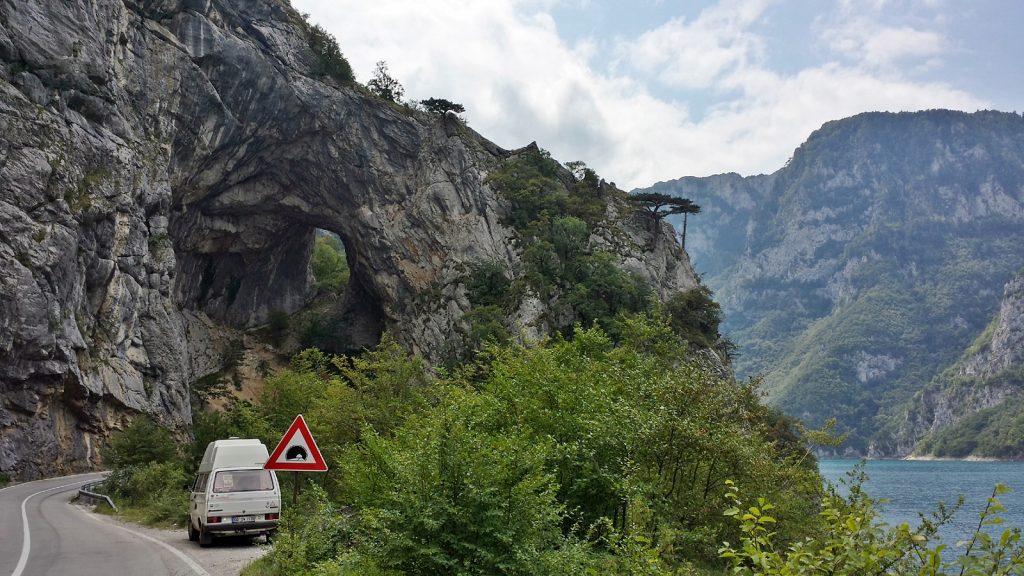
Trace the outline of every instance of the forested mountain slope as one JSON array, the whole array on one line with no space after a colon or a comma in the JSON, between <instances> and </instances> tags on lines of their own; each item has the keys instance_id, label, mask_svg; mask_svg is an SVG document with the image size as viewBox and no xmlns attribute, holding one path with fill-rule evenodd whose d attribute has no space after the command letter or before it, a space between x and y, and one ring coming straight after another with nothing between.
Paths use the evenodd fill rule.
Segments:
<instances>
[{"instance_id":1,"label":"forested mountain slope","mask_svg":"<svg viewBox=\"0 0 1024 576\"><path fill-rule=\"evenodd\" d=\"M952 367L939 374L930 385L915 395L906 413L891 419L890 425L895 428L893 443L887 450L901 455L913 452L920 456L1024 458L1024 329L1024 272L1015 276L1007 283L999 310L991 322Z\"/></svg>"}]
</instances>

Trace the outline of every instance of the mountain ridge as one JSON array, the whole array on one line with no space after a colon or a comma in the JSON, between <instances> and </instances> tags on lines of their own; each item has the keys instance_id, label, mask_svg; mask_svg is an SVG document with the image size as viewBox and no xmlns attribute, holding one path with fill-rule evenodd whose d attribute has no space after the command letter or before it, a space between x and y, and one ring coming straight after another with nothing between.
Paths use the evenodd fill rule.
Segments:
<instances>
[{"instance_id":1,"label":"mountain ridge","mask_svg":"<svg viewBox=\"0 0 1024 576\"><path fill-rule=\"evenodd\" d=\"M706 210L690 221L687 246L697 269L723 306L723 332L740 347L734 366L740 374L764 373L770 401L815 425L834 414L851 435L849 454L888 456L889 439L875 436L913 395L958 356L993 317L1005 282L1024 262L1018 246L1024 239L1024 120L1019 114L990 111L971 113L935 110L910 113L868 113L826 123L795 151L787 165L773 174L748 177L726 176L669 181L648 190L689 197ZM714 182L726 185L726 194L716 194ZM742 207L748 199L757 201L757 210ZM722 222L706 215L728 214Z\"/></svg>"}]
</instances>

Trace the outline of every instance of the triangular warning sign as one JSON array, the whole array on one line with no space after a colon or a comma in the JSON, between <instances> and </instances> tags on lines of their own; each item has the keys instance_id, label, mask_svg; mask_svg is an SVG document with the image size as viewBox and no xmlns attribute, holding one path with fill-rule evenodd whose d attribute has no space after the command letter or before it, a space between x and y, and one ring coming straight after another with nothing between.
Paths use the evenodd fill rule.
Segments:
<instances>
[{"instance_id":1,"label":"triangular warning sign","mask_svg":"<svg viewBox=\"0 0 1024 576\"><path fill-rule=\"evenodd\" d=\"M317 472L328 471L327 466L301 414L300 413L293 422L270 456L263 468L271 470L283 470Z\"/></svg>"}]
</instances>

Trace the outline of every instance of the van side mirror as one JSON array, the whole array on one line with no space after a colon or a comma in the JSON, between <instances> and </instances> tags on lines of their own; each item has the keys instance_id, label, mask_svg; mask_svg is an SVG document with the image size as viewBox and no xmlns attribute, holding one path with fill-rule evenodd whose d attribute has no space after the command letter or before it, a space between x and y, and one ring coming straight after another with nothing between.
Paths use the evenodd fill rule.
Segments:
<instances>
[{"instance_id":1,"label":"van side mirror","mask_svg":"<svg viewBox=\"0 0 1024 576\"><path fill-rule=\"evenodd\" d=\"M184 484L183 482L182 489L186 491L190 491L191 485L190 481L185 483Z\"/></svg>"}]
</instances>

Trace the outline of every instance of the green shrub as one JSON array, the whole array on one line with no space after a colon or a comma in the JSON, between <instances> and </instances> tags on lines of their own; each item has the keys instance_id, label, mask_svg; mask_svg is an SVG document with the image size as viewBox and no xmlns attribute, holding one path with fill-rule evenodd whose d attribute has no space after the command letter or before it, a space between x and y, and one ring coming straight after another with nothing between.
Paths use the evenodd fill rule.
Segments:
<instances>
[{"instance_id":1,"label":"green shrub","mask_svg":"<svg viewBox=\"0 0 1024 576\"><path fill-rule=\"evenodd\" d=\"M619 333L617 326L620 315L643 313L650 307L652 291L645 281L637 276L625 272L616 265L614 255L606 252L598 252L577 259L577 280L570 290L567 299L575 313L576 321L586 327L598 325L617 340Z\"/></svg>"},{"instance_id":2,"label":"green shrub","mask_svg":"<svg viewBox=\"0 0 1024 576\"><path fill-rule=\"evenodd\" d=\"M561 538L562 511L555 498L556 484L544 465L552 447L540 442L533 442L514 430L494 431L474 425L476 397L454 393L444 410L425 418L414 418L391 439L369 436L361 449L344 464L343 475L348 478L348 496L359 511L362 545L374 551L378 563L411 574L474 574L529 573L538 550L551 549Z\"/></svg>"},{"instance_id":3,"label":"green shrub","mask_svg":"<svg viewBox=\"0 0 1024 576\"><path fill-rule=\"evenodd\" d=\"M470 266L470 271L465 281L468 297L472 306L492 306L504 303L512 282L507 277L504 265L500 261L489 260L473 262Z\"/></svg>"},{"instance_id":4,"label":"green shrub","mask_svg":"<svg viewBox=\"0 0 1024 576\"><path fill-rule=\"evenodd\" d=\"M713 348L718 344L721 338L719 331L719 327L721 320L721 309L718 303L713 300L711 290L704 285L691 290L674 294L665 302L663 309L676 333L692 344L702 348Z\"/></svg>"},{"instance_id":5,"label":"green shrub","mask_svg":"<svg viewBox=\"0 0 1024 576\"><path fill-rule=\"evenodd\" d=\"M564 190L557 178L558 164L544 150L528 150L507 160L487 177L487 183L493 188L511 205L504 223L523 231L534 221L540 218L542 214L554 215L564 211Z\"/></svg>"},{"instance_id":6,"label":"green shrub","mask_svg":"<svg viewBox=\"0 0 1024 576\"><path fill-rule=\"evenodd\" d=\"M466 314L465 319L470 323L470 330L468 336L467 349L474 351L479 351L487 344L507 344L510 339L510 334L506 326L506 314L503 309L495 305L475 307Z\"/></svg>"},{"instance_id":7,"label":"green shrub","mask_svg":"<svg viewBox=\"0 0 1024 576\"><path fill-rule=\"evenodd\" d=\"M350 64L343 55L335 38L319 25L319 23L308 27L309 46L315 57L315 63L314 74L331 78L343 85L355 83L355 77Z\"/></svg>"},{"instance_id":8,"label":"green shrub","mask_svg":"<svg viewBox=\"0 0 1024 576\"><path fill-rule=\"evenodd\" d=\"M251 572L270 574L309 575L329 574L334 572L326 571L337 557L351 545L351 533L347 518L337 512L322 489L317 484L306 484L298 506L285 506L280 526L280 534L275 543L273 552L257 561L259 568L247 569L243 574Z\"/></svg>"},{"instance_id":9,"label":"green shrub","mask_svg":"<svg viewBox=\"0 0 1024 576\"><path fill-rule=\"evenodd\" d=\"M734 520L741 533L737 549L725 541L720 551L721 556L730 562L733 575L775 575L808 576L822 574L841 576L885 575L899 576L913 574L920 576L1024 574L1024 549L1021 545L1019 528L1007 528L997 537L991 536L984 527L1002 524L999 513L1005 511L997 496L1009 490L1004 485L996 486L971 538L956 545L964 551L951 563L943 560L942 553L946 546L931 544L940 526L949 521L954 513L942 507L929 518L923 517L919 526L912 528L906 523L891 528L877 519L879 502L863 493L861 486L866 478L860 470L851 475L847 496L831 485L821 504L822 530L788 546L779 545L774 529L778 520L770 513L776 508L767 500L759 497L752 507L745 504L735 483L727 481L727 496L733 505L723 513Z\"/></svg>"},{"instance_id":10,"label":"green shrub","mask_svg":"<svg viewBox=\"0 0 1024 576\"><path fill-rule=\"evenodd\" d=\"M123 430L113 434L108 444L101 452L104 464L111 467L111 472L104 481L105 489L127 516L149 524L177 523L182 521L188 507L188 493L181 487L189 480L183 464L179 457L176 443L170 432L156 424L148 415L139 415Z\"/></svg>"},{"instance_id":11,"label":"green shrub","mask_svg":"<svg viewBox=\"0 0 1024 576\"><path fill-rule=\"evenodd\" d=\"M131 505L141 508L144 522L154 524L175 522L183 524L187 515L189 493L182 488L189 480L180 462L152 463L140 467L133 471L128 482L126 498Z\"/></svg>"},{"instance_id":12,"label":"green shrub","mask_svg":"<svg viewBox=\"0 0 1024 576\"><path fill-rule=\"evenodd\" d=\"M563 333L571 333L576 322L585 326L599 325L615 338L619 337L617 325L622 315L649 312L652 308L652 291L644 280L621 269L612 253L593 250L590 245L592 230L605 216L607 199L602 196L600 182L595 173L580 162L569 164L577 181L569 191L560 176L560 166L541 149L528 149L506 161L488 176L487 182L510 204L504 223L518 230L523 236L522 260L523 270L502 299L492 296L499 291L486 292L488 297L476 297L481 305L499 304L507 310L514 309L517 303L509 300L528 289L551 304L553 309L562 306L569 323L554 328ZM488 311L477 314L486 316L486 322L475 322L485 333L498 326Z\"/></svg>"},{"instance_id":13,"label":"green shrub","mask_svg":"<svg viewBox=\"0 0 1024 576\"><path fill-rule=\"evenodd\" d=\"M167 429L160 426L146 413L135 416L125 429L112 434L107 445L101 449L101 457L105 465L115 469L124 469L132 466L173 461L177 458L177 445L175 439Z\"/></svg>"}]
</instances>

